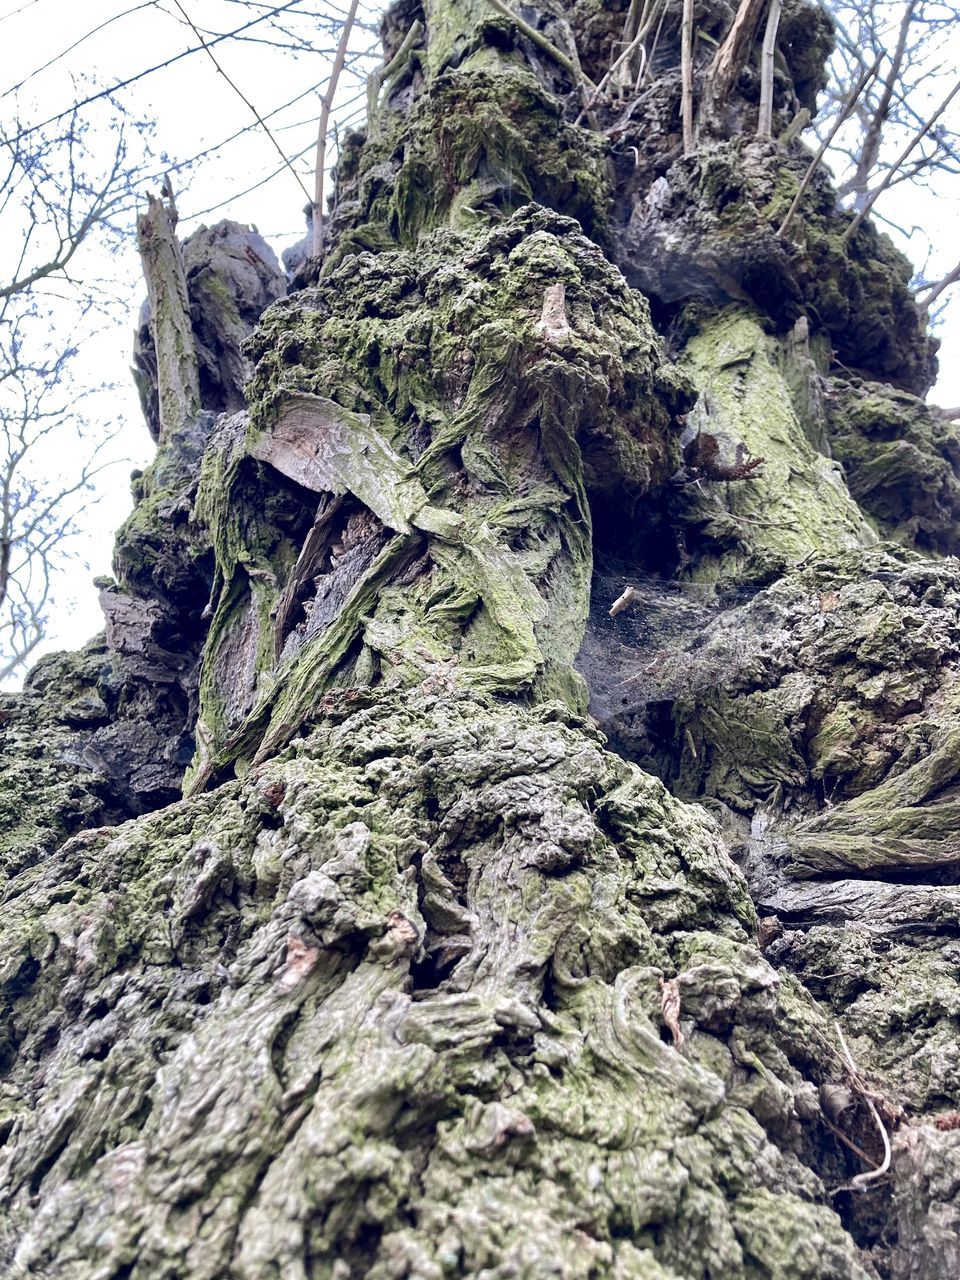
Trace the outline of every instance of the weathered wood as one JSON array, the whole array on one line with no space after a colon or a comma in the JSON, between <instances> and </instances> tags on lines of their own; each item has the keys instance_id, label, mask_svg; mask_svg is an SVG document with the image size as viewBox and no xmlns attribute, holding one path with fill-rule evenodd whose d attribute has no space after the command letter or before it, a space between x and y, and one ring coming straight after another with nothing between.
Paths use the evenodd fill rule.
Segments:
<instances>
[{"instance_id":1,"label":"weathered wood","mask_svg":"<svg viewBox=\"0 0 960 1280\"><path fill-rule=\"evenodd\" d=\"M782 10L782 0L770 0L770 4L761 52L761 93L758 117L757 133L758 137L770 137L772 132L773 94L774 63L778 33Z\"/></svg>"},{"instance_id":2,"label":"weathered wood","mask_svg":"<svg viewBox=\"0 0 960 1280\"><path fill-rule=\"evenodd\" d=\"M732 25L716 54L707 74L704 107L709 115L724 104L734 89L751 51L760 17L768 0L740 0Z\"/></svg>"},{"instance_id":3,"label":"weathered wood","mask_svg":"<svg viewBox=\"0 0 960 1280\"><path fill-rule=\"evenodd\" d=\"M695 149L695 140L693 102L693 0L683 0L681 31L681 109L684 155L691 155Z\"/></svg>"},{"instance_id":4,"label":"weathered wood","mask_svg":"<svg viewBox=\"0 0 960 1280\"><path fill-rule=\"evenodd\" d=\"M165 184L164 196L149 195L147 211L139 215L137 222L137 236L151 313L150 323L156 352L159 400L160 442L186 421L195 418L200 409L198 365L191 323L181 248L176 235L177 211L169 184Z\"/></svg>"},{"instance_id":5,"label":"weathered wood","mask_svg":"<svg viewBox=\"0 0 960 1280\"><path fill-rule=\"evenodd\" d=\"M251 440L250 455L275 467L282 474L314 492L353 493L392 529L404 533L410 532L410 516L427 502L421 485L410 474L410 468L371 425L369 415L352 413L328 398L301 393L286 399L272 428Z\"/></svg>"}]
</instances>

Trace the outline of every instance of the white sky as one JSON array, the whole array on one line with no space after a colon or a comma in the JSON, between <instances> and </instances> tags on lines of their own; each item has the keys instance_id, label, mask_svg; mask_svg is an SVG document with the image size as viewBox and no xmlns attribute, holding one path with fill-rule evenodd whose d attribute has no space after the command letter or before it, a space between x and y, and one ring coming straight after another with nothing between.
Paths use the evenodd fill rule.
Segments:
<instances>
[{"instance_id":1,"label":"white sky","mask_svg":"<svg viewBox=\"0 0 960 1280\"><path fill-rule=\"evenodd\" d=\"M0 121L8 129L16 113L25 124L45 119L99 88L121 81L198 43L172 0L0 0ZM109 573L113 533L129 509L129 469L146 464L153 451L127 369L141 287L139 259L132 241L110 259L91 251L76 265L80 279L92 272L114 283L127 308L84 345L80 358L94 381L116 380L119 389L100 399L96 411L118 427L117 453L127 461L103 477L101 502L84 518L88 531L79 551L91 568L78 562L61 583L44 650L79 646L103 625L91 578ZM255 224L277 253L303 236L304 193L292 173L282 168L274 145L255 126L175 179L181 234L224 217ZM270 130L287 155L305 154L293 163L310 191L320 92L324 91L335 39L300 16L296 30L311 35L326 57L278 49L257 38L276 39L265 25L215 47L216 58L263 117L270 113ZM201 50L117 93L119 101L134 114L155 122L154 149L181 163L253 123L251 114ZM893 215L924 223L946 271L957 257L954 205L918 192L899 194ZM237 0L179 0L202 33L229 31L284 0L245 4ZM960 324L949 320L942 330L941 379L930 398L938 403L960 404ZM363 78L377 59L359 57L340 82L338 116L343 123L363 120ZM361 52L371 50L370 28L382 6L371 0L359 9L368 30L356 33L351 48ZM289 14L336 13L342 0L302 0ZM36 75L30 74L79 40L77 47ZM111 147L110 132L102 129L104 148ZM914 243L914 257L923 256L923 245ZM16 94L10 87L26 81ZM159 185L145 182L144 192Z\"/></svg>"}]
</instances>

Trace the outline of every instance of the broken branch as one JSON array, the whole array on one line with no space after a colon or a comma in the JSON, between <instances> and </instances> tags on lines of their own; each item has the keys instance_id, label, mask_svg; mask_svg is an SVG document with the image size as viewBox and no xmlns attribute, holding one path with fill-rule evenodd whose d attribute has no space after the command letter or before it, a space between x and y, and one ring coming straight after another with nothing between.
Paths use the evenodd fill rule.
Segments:
<instances>
[{"instance_id":1,"label":"broken branch","mask_svg":"<svg viewBox=\"0 0 960 1280\"><path fill-rule=\"evenodd\" d=\"M771 137L772 131L774 62L777 38L782 9L782 0L770 0L770 4L761 52L761 88L757 132L757 137Z\"/></svg>"}]
</instances>

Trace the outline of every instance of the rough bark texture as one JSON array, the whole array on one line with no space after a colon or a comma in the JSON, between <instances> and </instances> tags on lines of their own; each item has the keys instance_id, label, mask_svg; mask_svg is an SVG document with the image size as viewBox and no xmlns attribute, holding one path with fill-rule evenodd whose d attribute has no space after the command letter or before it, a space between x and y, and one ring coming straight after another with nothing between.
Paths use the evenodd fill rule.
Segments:
<instances>
[{"instance_id":1,"label":"rough bark texture","mask_svg":"<svg viewBox=\"0 0 960 1280\"><path fill-rule=\"evenodd\" d=\"M0 932L0 1269L68 1280L404 1280L565 1276L649 1280L933 1280L956 1270L960 1221L959 846L960 652L956 433L922 406L934 349L906 292L908 265L869 224L848 243L825 176L812 183L787 239L775 234L808 162L801 144L755 139L760 59L756 45L693 155L681 155L679 9L670 11L638 97L599 98L582 128L580 90L548 48L578 48L585 73L599 83L629 18L618 0L522 6L545 48L484 0L403 2L384 21L385 65L366 131L345 140L330 217L330 254L298 266L297 290L267 309L241 355L235 329L279 293L276 272L228 273L218 308L190 307L198 349L218 350L203 408L166 431L104 588L107 640L46 661L1 709L5 875ZM773 98L775 135L815 94L828 41L821 14L785 3ZM722 40L733 9L696 6L697 30ZM197 244L211 264L240 233L232 227ZM700 94L714 45L695 42L694 85ZM890 1171L865 1178L883 1159L882 1125L894 1144Z\"/></svg>"},{"instance_id":2,"label":"rough bark texture","mask_svg":"<svg viewBox=\"0 0 960 1280\"><path fill-rule=\"evenodd\" d=\"M189 312L182 250L176 235L177 213L172 195L165 199L149 195L147 211L137 219L137 237L148 293L151 331L154 339L157 393L156 438L162 442L183 422L196 416L200 407L197 358Z\"/></svg>"}]
</instances>

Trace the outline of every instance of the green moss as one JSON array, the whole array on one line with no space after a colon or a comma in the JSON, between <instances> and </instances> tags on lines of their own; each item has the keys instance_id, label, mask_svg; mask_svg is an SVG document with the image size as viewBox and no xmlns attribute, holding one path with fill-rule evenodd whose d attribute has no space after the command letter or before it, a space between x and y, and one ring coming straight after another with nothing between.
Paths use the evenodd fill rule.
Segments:
<instances>
[{"instance_id":1,"label":"green moss","mask_svg":"<svg viewBox=\"0 0 960 1280\"><path fill-rule=\"evenodd\" d=\"M850 242L843 240L850 215L837 213L832 189L825 178L810 185L789 232L791 267L811 315L826 327L840 364L923 395L935 379L937 342L926 334L926 318L919 313L910 291L912 265L885 234L879 233L870 221L864 223ZM768 216L777 216L771 207Z\"/></svg>"},{"instance_id":2,"label":"green moss","mask_svg":"<svg viewBox=\"0 0 960 1280\"><path fill-rule=\"evenodd\" d=\"M21 871L0 924L0 1025L16 1060L0 1104L18 1136L6 1183L24 1265L55 1265L67 1280L127 1264L139 1273L290 1275L308 1246L314 1269L330 1269L363 1238L367 1271L386 1276L398 1257L416 1259L421 1275L477 1274L503 1263L522 1276L679 1278L711 1271L746 1280L770 1257L784 1280L862 1280L855 1255L815 1175L792 1153L803 1146L792 1103L808 1086L784 1050L816 1054L817 1012L794 990L782 1004L777 976L749 941L754 917L745 887L707 816L609 753L559 705L530 709L424 690L340 697L323 723L253 776L65 850L57 863ZM659 983L676 975L686 1044L669 1044ZM216 1221L198 1234L185 1206L203 1201ZM82 1034L62 1034L74 1005L86 1011ZM136 1197L117 1194L131 1167L137 1171Z\"/></svg>"},{"instance_id":3,"label":"green moss","mask_svg":"<svg viewBox=\"0 0 960 1280\"><path fill-rule=\"evenodd\" d=\"M827 406L827 428L833 453L843 465L853 496L874 519L885 535L921 551L955 554L960 546L957 530L960 525L960 481L956 478L960 459L960 438L955 427L936 416L920 399L894 387L850 377L832 379Z\"/></svg>"},{"instance_id":4,"label":"green moss","mask_svg":"<svg viewBox=\"0 0 960 1280\"><path fill-rule=\"evenodd\" d=\"M572 221L530 205L500 226L476 238L441 230L423 238L416 255L402 250L344 260L313 287L269 310L250 346L257 365L249 389L250 421L243 439L207 463L196 514L211 527L224 594L212 621L210 654L223 650L229 634L244 622L243 592L232 576L243 555L284 583L286 571L273 554L258 561L259 519L243 482L244 452L259 453L282 405L327 405L330 422L355 423L355 446L337 446L337 474L323 483L352 494L398 534L352 584L339 615L280 668L259 665L260 697L246 728L234 722L237 738L227 747L212 657L204 661L202 735L223 765L264 739L261 753L275 749L329 689L358 680L355 664L363 653L366 677L419 683L436 664L449 664L445 680L481 693L543 698L562 692L582 707L583 685L568 673L585 625L591 564L589 500L599 498L626 511L664 480L679 460L670 420L690 397L689 384L662 359L645 304ZM541 325L545 299L558 285L563 287L562 326L554 338ZM399 493L407 494L402 519L394 510Z\"/></svg>"},{"instance_id":5,"label":"green moss","mask_svg":"<svg viewBox=\"0 0 960 1280\"><path fill-rule=\"evenodd\" d=\"M531 71L496 52L496 68L486 69L475 60L434 76L411 109L397 116L382 106L373 119L365 145L338 173L337 200L350 209L350 226L343 229L324 269L328 271L348 255L364 250L380 251L396 244L411 248L427 232L442 226L472 233L509 215L532 200L577 219L594 239L603 238L612 197L602 141L592 131L571 126L564 118L561 104L541 87Z\"/></svg>"},{"instance_id":6,"label":"green moss","mask_svg":"<svg viewBox=\"0 0 960 1280\"><path fill-rule=\"evenodd\" d=\"M111 781L81 758L83 740L75 731L105 723L110 713L99 691L100 676L111 660L102 635L75 653L54 653L40 659L29 675L22 693L0 693L0 871L5 877L43 858L78 830L114 820L117 801Z\"/></svg>"},{"instance_id":7,"label":"green moss","mask_svg":"<svg viewBox=\"0 0 960 1280\"><path fill-rule=\"evenodd\" d=\"M844 238L851 216L837 210L836 195L823 168L810 183L783 237L778 233L811 157L797 143L786 149L772 140L741 137L705 140L695 156L675 161L663 175L667 193L654 207L639 206L619 251L626 270L642 289L671 307L680 299L703 299L714 305L749 302L768 322L783 330L805 315L815 335L826 334L841 365L923 396L935 378L937 343L926 334L926 322L910 294L911 266L905 257L868 220L848 243Z\"/></svg>"},{"instance_id":8,"label":"green moss","mask_svg":"<svg viewBox=\"0 0 960 1280\"><path fill-rule=\"evenodd\" d=\"M493 74L476 70L445 74L436 80L419 105L403 155L393 195L396 234L403 245L415 242L423 232L440 223L470 226L494 213L506 215L532 200L579 219L589 235L602 234L609 197L602 147L594 135L563 122L559 104L543 91L528 70L499 67Z\"/></svg>"}]
</instances>

